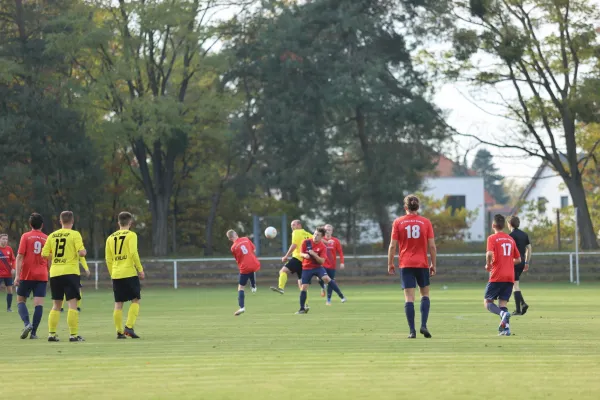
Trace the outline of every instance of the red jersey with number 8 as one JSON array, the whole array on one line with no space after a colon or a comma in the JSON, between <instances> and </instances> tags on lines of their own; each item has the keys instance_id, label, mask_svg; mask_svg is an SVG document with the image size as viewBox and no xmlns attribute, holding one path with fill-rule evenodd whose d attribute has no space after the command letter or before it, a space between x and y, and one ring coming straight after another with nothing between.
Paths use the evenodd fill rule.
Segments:
<instances>
[{"instance_id":1,"label":"red jersey with number 8","mask_svg":"<svg viewBox=\"0 0 600 400\"><path fill-rule=\"evenodd\" d=\"M434 233L430 220L419 215L406 215L396 219L393 224L392 233L392 240L397 240L399 245L399 256L400 260L399 264L400 268L429 268L428 253L428 240L434 238Z\"/></svg>"},{"instance_id":2,"label":"red jersey with number 8","mask_svg":"<svg viewBox=\"0 0 600 400\"><path fill-rule=\"evenodd\" d=\"M18 254L24 256L19 278L20 280L43 281L48 282L48 261L41 254L43 248L47 240L47 235L40 231L33 231L33 230L22 235L18 250Z\"/></svg>"},{"instance_id":3,"label":"red jersey with number 8","mask_svg":"<svg viewBox=\"0 0 600 400\"><path fill-rule=\"evenodd\" d=\"M241 274L245 274L252 273L260 270L260 263L255 254L255 247L252 241L246 237L239 238L232 244L231 251L238 265Z\"/></svg>"},{"instance_id":4,"label":"red jersey with number 8","mask_svg":"<svg viewBox=\"0 0 600 400\"><path fill-rule=\"evenodd\" d=\"M489 278L489 282L514 282L514 259L521 257L515 242L510 235L503 232L499 232L489 236L487 243L487 252L493 252L492 270Z\"/></svg>"}]
</instances>

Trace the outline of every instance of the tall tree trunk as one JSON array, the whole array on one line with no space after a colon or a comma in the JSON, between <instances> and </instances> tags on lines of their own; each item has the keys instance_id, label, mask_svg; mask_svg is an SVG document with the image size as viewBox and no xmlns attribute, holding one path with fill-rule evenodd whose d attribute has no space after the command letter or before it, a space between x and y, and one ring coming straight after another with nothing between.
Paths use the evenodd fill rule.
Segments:
<instances>
[{"instance_id":1,"label":"tall tree trunk","mask_svg":"<svg viewBox=\"0 0 600 400\"><path fill-rule=\"evenodd\" d=\"M169 199L162 195L157 195L155 198L154 204L151 204L152 214L152 243L153 255L158 256L165 256L168 252L168 226L169 204Z\"/></svg>"},{"instance_id":2,"label":"tall tree trunk","mask_svg":"<svg viewBox=\"0 0 600 400\"><path fill-rule=\"evenodd\" d=\"M572 198L573 204L578 210L578 228L581 240L580 243L582 249L587 250L591 250L599 248L596 238L596 234L589 211L582 180L580 174L576 173L569 179L563 179L566 183Z\"/></svg>"},{"instance_id":3,"label":"tall tree trunk","mask_svg":"<svg viewBox=\"0 0 600 400\"><path fill-rule=\"evenodd\" d=\"M370 188L371 208L379 226L382 236L384 249L389 246L391 233L391 228L390 219L385 202L382 199L378 175L375 170L373 157L370 151L366 128L366 124L365 117L360 106L356 108L356 117L357 131L363 155L368 176L368 185Z\"/></svg>"},{"instance_id":4,"label":"tall tree trunk","mask_svg":"<svg viewBox=\"0 0 600 400\"><path fill-rule=\"evenodd\" d=\"M214 221L215 223L218 208L222 194L223 188L222 184L218 187L217 192L213 193L211 201L211 208L207 220L205 231L205 245L204 256L211 256L213 253L213 237Z\"/></svg>"}]
</instances>

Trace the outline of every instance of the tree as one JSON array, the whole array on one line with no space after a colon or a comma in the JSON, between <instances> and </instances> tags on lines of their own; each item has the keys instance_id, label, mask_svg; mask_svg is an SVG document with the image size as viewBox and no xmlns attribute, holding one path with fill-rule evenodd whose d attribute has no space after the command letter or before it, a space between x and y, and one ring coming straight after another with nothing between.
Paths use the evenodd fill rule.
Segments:
<instances>
[{"instance_id":1,"label":"tree","mask_svg":"<svg viewBox=\"0 0 600 400\"><path fill-rule=\"evenodd\" d=\"M452 79L463 79L479 88L489 89L482 93L488 100L495 92L494 105L504 107L504 116L515 125L501 136L488 141L473 135L467 135L488 146L519 151L526 157L536 157L549 163L563 179L580 214L578 219L584 249L598 248L596 237L586 198L583 181L584 166L590 154L579 154L576 139L579 119L590 118L590 104L595 104L581 97L585 80L597 77L600 66L595 56L598 50L595 24L600 16L600 12L596 6L585 0L548 1L544 0L523 0L509 1L472 0L452 3L446 16L454 22L451 30L453 50L446 55L445 71ZM567 160L565 165L561 160L564 152Z\"/></svg>"},{"instance_id":2,"label":"tree","mask_svg":"<svg viewBox=\"0 0 600 400\"><path fill-rule=\"evenodd\" d=\"M471 169L475 171L480 176L484 178L484 186L486 191L500 204L505 204L508 200L508 198L504 192L503 182L504 178L498 173L498 170L494 164L492 154L485 149L480 149L476 154L471 166Z\"/></svg>"}]
</instances>

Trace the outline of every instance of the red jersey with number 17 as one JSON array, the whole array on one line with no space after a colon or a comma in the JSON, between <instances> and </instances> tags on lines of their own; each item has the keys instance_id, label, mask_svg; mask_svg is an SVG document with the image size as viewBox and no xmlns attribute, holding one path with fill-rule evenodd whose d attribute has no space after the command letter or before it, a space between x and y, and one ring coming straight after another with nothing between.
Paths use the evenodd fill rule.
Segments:
<instances>
[{"instance_id":1,"label":"red jersey with number 17","mask_svg":"<svg viewBox=\"0 0 600 400\"><path fill-rule=\"evenodd\" d=\"M489 236L487 243L487 252L493 252L492 270L489 278L489 282L514 282L514 259L521 257L515 242L511 236L503 232L499 232Z\"/></svg>"},{"instance_id":2,"label":"red jersey with number 17","mask_svg":"<svg viewBox=\"0 0 600 400\"><path fill-rule=\"evenodd\" d=\"M260 270L260 263L255 254L255 247L252 241L246 237L239 238L232 244L231 251L238 265L241 274L245 274L252 273Z\"/></svg>"},{"instance_id":3,"label":"red jersey with number 17","mask_svg":"<svg viewBox=\"0 0 600 400\"><path fill-rule=\"evenodd\" d=\"M19 278L20 280L43 281L48 281L48 261L40 254L47 240L47 235L40 231L33 230L22 235L19 246L18 253L23 256L23 262Z\"/></svg>"},{"instance_id":4,"label":"red jersey with number 17","mask_svg":"<svg viewBox=\"0 0 600 400\"><path fill-rule=\"evenodd\" d=\"M419 215L414 215L410 214L398 218L394 221L392 231L392 240L397 240L399 245L399 256L400 260L399 264L400 268L429 268L428 253L428 240L434 238L434 234L431 222L426 218Z\"/></svg>"}]
</instances>

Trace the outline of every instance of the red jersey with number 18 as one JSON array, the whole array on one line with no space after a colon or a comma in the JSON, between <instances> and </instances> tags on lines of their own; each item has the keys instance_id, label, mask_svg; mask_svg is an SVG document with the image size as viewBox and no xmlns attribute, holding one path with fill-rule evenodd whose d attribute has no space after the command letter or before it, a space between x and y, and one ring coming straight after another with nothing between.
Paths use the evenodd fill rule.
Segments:
<instances>
[{"instance_id":1,"label":"red jersey with number 18","mask_svg":"<svg viewBox=\"0 0 600 400\"><path fill-rule=\"evenodd\" d=\"M392 231L392 240L397 240L399 244L399 256L400 260L399 264L400 268L429 268L428 253L428 240L434 238L434 234L431 222L426 218L419 215L410 215L410 214L398 218L394 221Z\"/></svg>"},{"instance_id":2,"label":"red jersey with number 18","mask_svg":"<svg viewBox=\"0 0 600 400\"><path fill-rule=\"evenodd\" d=\"M493 252L492 270L489 278L489 282L514 282L514 259L519 258L520 254L514 241L511 236L503 232L499 232L489 236L487 243L487 252Z\"/></svg>"},{"instance_id":3,"label":"red jersey with number 18","mask_svg":"<svg viewBox=\"0 0 600 400\"><path fill-rule=\"evenodd\" d=\"M231 248L231 251L236 260L239 269L241 274L247 274L255 272L260 270L260 263L255 254L255 247L251 240L246 237L242 237L237 239L233 244Z\"/></svg>"}]
</instances>

